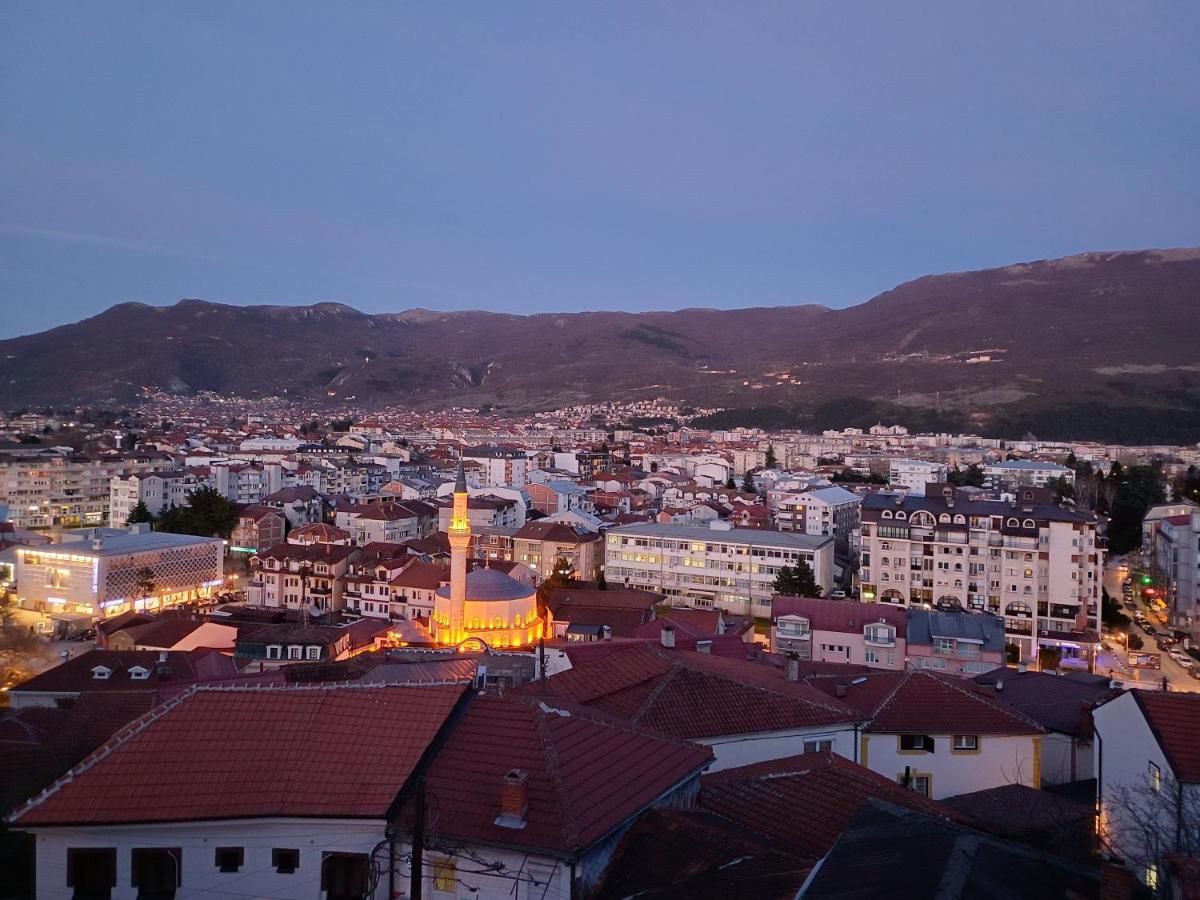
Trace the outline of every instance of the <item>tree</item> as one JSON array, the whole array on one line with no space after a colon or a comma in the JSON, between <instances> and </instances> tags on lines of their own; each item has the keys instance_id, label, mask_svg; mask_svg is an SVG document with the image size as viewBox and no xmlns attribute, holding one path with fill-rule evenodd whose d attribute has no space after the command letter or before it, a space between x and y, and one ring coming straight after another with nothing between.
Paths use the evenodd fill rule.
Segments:
<instances>
[{"instance_id":1,"label":"tree","mask_svg":"<svg viewBox=\"0 0 1200 900\"><path fill-rule=\"evenodd\" d=\"M1102 588L1102 623L1114 631L1128 631L1132 620L1122 610L1121 605L1108 594L1107 590Z\"/></svg>"},{"instance_id":2,"label":"tree","mask_svg":"<svg viewBox=\"0 0 1200 900\"><path fill-rule=\"evenodd\" d=\"M755 483L754 478L751 472L748 471L744 474L741 489L743 493L757 493L757 487Z\"/></svg>"},{"instance_id":3,"label":"tree","mask_svg":"<svg viewBox=\"0 0 1200 900\"><path fill-rule=\"evenodd\" d=\"M1038 658L1039 660L1039 667L1042 671L1051 670L1057 671L1061 665L1062 652L1060 647L1054 646L1043 646L1039 648Z\"/></svg>"},{"instance_id":4,"label":"tree","mask_svg":"<svg viewBox=\"0 0 1200 900\"><path fill-rule=\"evenodd\" d=\"M1134 871L1140 874L1154 872L1161 883L1172 859L1196 859L1200 854L1200 793L1177 783L1170 769L1140 771L1132 782L1111 784L1101 813L1106 826L1101 832L1102 849L1121 859ZM1176 896L1192 896L1188 889L1197 887L1194 872L1190 877L1185 869L1180 873L1183 891Z\"/></svg>"},{"instance_id":5,"label":"tree","mask_svg":"<svg viewBox=\"0 0 1200 900\"><path fill-rule=\"evenodd\" d=\"M1144 645L1144 642L1141 636L1137 632L1131 631L1128 636L1128 648L1135 651L1143 649Z\"/></svg>"},{"instance_id":6,"label":"tree","mask_svg":"<svg viewBox=\"0 0 1200 900\"><path fill-rule=\"evenodd\" d=\"M188 505L183 507L173 507L164 512L157 522L157 530L174 533L228 538L237 523L237 507L213 488L203 487L188 493Z\"/></svg>"},{"instance_id":7,"label":"tree","mask_svg":"<svg viewBox=\"0 0 1200 900\"><path fill-rule=\"evenodd\" d=\"M735 479L732 474L726 479L725 487L730 490L737 490L737 484Z\"/></svg>"},{"instance_id":8,"label":"tree","mask_svg":"<svg viewBox=\"0 0 1200 900\"><path fill-rule=\"evenodd\" d=\"M1010 665L1017 665L1021 659L1021 648L1019 644L1012 642L1005 645L1006 662Z\"/></svg>"},{"instance_id":9,"label":"tree","mask_svg":"<svg viewBox=\"0 0 1200 900\"><path fill-rule=\"evenodd\" d=\"M151 568L143 566L135 572L136 579L135 583L141 599L147 599L155 593L156 587L155 574Z\"/></svg>"},{"instance_id":10,"label":"tree","mask_svg":"<svg viewBox=\"0 0 1200 900\"><path fill-rule=\"evenodd\" d=\"M564 557L557 557L552 568L551 574L543 579L537 590L537 600L539 611L544 617L550 595L556 589L569 587L578 583L574 568L570 561Z\"/></svg>"},{"instance_id":11,"label":"tree","mask_svg":"<svg viewBox=\"0 0 1200 900\"><path fill-rule=\"evenodd\" d=\"M596 583L597 589L602 590L607 590L608 587L604 571L601 568Z\"/></svg>"},{"instance_id":12,"label":"tree","mask_svg":"<svg viewBox=\"0 0 1200 900\"><path fill-rule=\"evenodd\" d=\"M144 501L139 501L130 512L126 520L127 525L142 523L148 523L153 524L155 520L154 516L150 512Z\"/></svg>"},{"instance_id":13,"label":"tree","mask_svg":"<svg viewBox=\"0 0 1200 900\"><path fill-rule=\"evenodd\" d=\"M961 469L957 466L948 472L947 479L950 484L958 486L965 486L982 487L984 483L984 474L982 469L978 464L972 463L965 469Z\"/></svg>"},{"instance_id":14,"label":"tree","mask_svg":"<svg viewBox=\"0 0 1200 900\"><path fill-rule=\"evenodd\" d=\"M773 469L777 468L777 458L774 450L773 445L769 445L765 457L765 467L768 469Z\"/></svg>"},{"instance_id":15,"label":"tree","mask_svg":"<svg viewBox=\"0 0 1200 900\"><path fill-rule=\"evenodd\" d=\"M805 560L799 559L795 567L783 566L778 572L773 586L776 593L789 596L816 597L822 594L821 586L817 584L813 571Z\"/></svg>"},{"instance_id":16,"label":"tree","mask_svg":"<svg viewBox=\"0 0 1200 900\"><path fill-rule=\"evenodd\" d=\"M1061 503L1065 500L1069 500L1074 501L1075 495L1074 485L1064 476L1061 476L1048 482L1048 486L1052 489L1055 503Z\"/></svg>"},{"instance_id":17,"label":"tree","mask_svg":"<svg viewBox=\"0 0 1200 900\"><path fill-rule=\"evenodd\" d=\"M6 596L0 598L0 686L8 686L24 680L34 674L34 670L44 654L46 647L45 641L30 629L17 622L15 618L15 604Z\"/></svg>"},{"instance_id":18,"label":"tree","mask_svg":"<svg viewBox=\"0 0 1200 900\"><path fill-rule=\"evenodd\" d=\"M653 473L658 471L659 465L657 461L651 461L650 466L650 472Z\"/></svg>"}]
</instances>

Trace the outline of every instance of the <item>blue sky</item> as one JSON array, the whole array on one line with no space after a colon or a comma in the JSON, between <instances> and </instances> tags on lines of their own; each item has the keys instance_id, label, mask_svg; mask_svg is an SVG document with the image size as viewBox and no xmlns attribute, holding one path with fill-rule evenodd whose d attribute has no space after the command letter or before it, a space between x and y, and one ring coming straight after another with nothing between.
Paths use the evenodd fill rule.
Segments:
<instances>
[{"instance_id":1,"label":"blue sky","mask_svg":"<svg viewBox=\"0 0 1200 900\"><path fill-rule=\"evenodd\" d=\"M367 311L482 308L516 312L856 303L911 277L1092 250L1200 245L1200 3L1055 2L1041 3L353 3L113 3L7 2L0 16L0 336L26 333L91 315L126 299L166 305L186 296L242 304L339 300Z\"/></svg>"}]
</instances>

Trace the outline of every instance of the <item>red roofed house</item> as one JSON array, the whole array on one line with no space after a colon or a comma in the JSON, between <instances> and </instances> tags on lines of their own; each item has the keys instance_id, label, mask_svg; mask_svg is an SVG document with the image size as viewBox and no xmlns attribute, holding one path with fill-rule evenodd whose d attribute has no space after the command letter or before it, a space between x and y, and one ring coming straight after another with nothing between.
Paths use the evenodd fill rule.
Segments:
<instances>
[{"instance_id":1,"label":"red roofed house","mask_svg":"<svg viewBox=\"0 0 1200 900\"><path fill-rule=\"evenodd\" d=\"M905 668L907 624L905 610L884 604L776 595L771 602L771 652L793 652L807 660L861 664L875 668L900 670Z\"/></svg>"},{"instance_id":2,"label":"red roofed house","mask_svg":"<svg viewBox=\"0 0 1200 900\"><path fill-rule=\"evenodd\" d=\"M1200 856L1200 715L1200 694L1136 690L1129 690L1093 709L1095 767L1100 814L1099 827L1103 846L1122 859L1149 888L1164 891L1164 896L1194 896L1165 890L1169 858Z\"/></svg>"},{"instance_id":3,"label":"red roofed house","mask_svg":"<svg viewBox=\"0 0 1200 900\"><path fill-rule=\"evenodd\" d=\"M237 522L230 536L229 546L231 551L236 547L238 552L251 552L283 542L286 521L282 512L274 508L260 504L252 504L239 509Z\"/></svg>"},{"instance_id":4,"label":"red roofed house","mask_svg":"<svg viewBox=\"0 0 1200 900\"><path fill-rule=\"evenodd\" d=\"M934 800L1013 783L1041 787L1041 745L1046 729L1013 708L978 690L971 681L923 670L870 672L850 678L839 675L808 676L807 684L859 711L866 723L862 728L859 763Z\"/></svg>"},{"instance_id":5,"label":"red roofed house","mask_svg":"<svg viewBox=\"0 0 1200 900\"><path fill-rule=\"evenodd\" d=\"M579 664L552 677L520 688L521 692L545 696L548 702L571 701L662 734L712 747L715 755L714 770L827 749L856 761L859 749L858 728L867 716L799 680L798 670L787 671L768 665L701 652L681 652L645 643L631 643L628 647Z\"/></svg>"},{"instance_id":6,"label":"red roofed house","mask_svg":"<svg viewBox=\"0 0 1200 900\"><path fill-rule=\"evenodd\" d=\"M566 705L552 706L533 698L478 696L464 684L419 686L335 686L226 690L197 687L121 731L107 746L8 817L11 824L36 836L37 896L186 896L309 897L336 900L412 896L415 881L430 898L563 898L587 895L600 879L621 836L650 808L693 802L711 750L629 728ZM415 853L412 835L419 829L424 839Z\"/></svg>"}]
</instances>

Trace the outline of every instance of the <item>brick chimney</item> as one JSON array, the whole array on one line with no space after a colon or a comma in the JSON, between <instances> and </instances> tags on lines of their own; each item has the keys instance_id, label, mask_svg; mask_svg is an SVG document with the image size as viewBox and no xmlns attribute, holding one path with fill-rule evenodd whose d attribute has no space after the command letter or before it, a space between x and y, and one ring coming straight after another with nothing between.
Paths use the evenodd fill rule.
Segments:
<instances>
[{"instance_id":1,"label":"brick chimney","mask_svg":"<svg viewBox=\"0 0 1200 900\"><path fill-rule=\"evenodd\" d=\"M663 624L661 628L660 637L660 643L664 648L675 648L675 629L673 625L667 624Z\"/></svg>"},{"instance_id":2,"label":"brick chimney","mask_svg":"<svg viewBox=\"0 0 1200 900\"><path fill-rule=\"evenodd\" d=\"M501 788L501 813L493 823L501 827L519 830L525 827L528 808L528 774L523 770L513 769L503 776Z\"/></svg>"},{"instance_id":3,"label":"brick chimney","mask_svg":"<svg viewBox=\"0 0 1200 900\"><path fill-rule=\"evenodd\" d=\"M786 680L790 682L798 682L799 678L800 664L799 655L793 652L787 655L786 668Z\"/></svg>"}]
</instances>

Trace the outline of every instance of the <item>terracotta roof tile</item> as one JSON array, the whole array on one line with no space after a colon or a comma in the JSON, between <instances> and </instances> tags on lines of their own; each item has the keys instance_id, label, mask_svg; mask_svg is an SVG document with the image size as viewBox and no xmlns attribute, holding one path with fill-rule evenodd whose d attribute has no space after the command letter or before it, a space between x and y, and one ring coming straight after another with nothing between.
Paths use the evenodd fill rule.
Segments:
<instances>
[{"instance_id":1,"label":"terracotta roof tile","mask_svg":"<svg viewBox=\"0 0 1200 900\"><path fill-rule=\"evenodd\" d=\"M1196 740L1200 731L1200 694L1184 693L1170 693L1137 690L1133 693L1146 718L1173 767L1177 778L1186 783L1200 783L1200 743Z\"/></svg>"}]
</instances>

